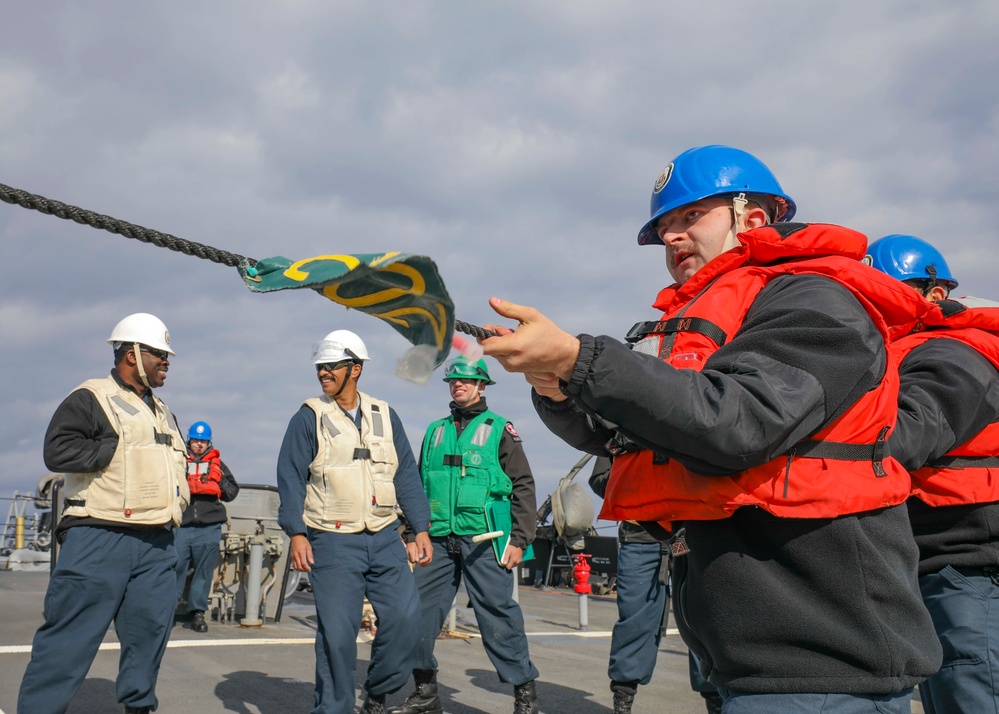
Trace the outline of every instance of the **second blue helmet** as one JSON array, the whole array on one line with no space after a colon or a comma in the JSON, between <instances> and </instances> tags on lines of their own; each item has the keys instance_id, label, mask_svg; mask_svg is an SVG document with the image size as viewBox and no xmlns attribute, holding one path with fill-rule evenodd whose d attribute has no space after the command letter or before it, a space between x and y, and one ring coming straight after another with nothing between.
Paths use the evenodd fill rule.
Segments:
<instances>
[{"instance_id":1,"label":"second blue helmet","mask_svg":"<svg viewBox=\"0 0 999 714\"><path fill-rule=\"evenodd\" d=\"M208 441L212 441L212 431L210 425L203 421L199 421L192 424L189 429L187 437L188 440L194 439Z\"/></svg>"},{"instance_id":2,"label":"second blue helmet","mask_svg":"<svg viewBox=\"0 0 999 714\"><path fill-rule=\"evenodd\" d=\"M869 245L865 261L876 269L901 281L912 280L935 280L946 285L951 289L956 288L959 283L953 276L942 254L931 244L917 237L903 234L892 234L879 239Z\"/></svg>"},{"instance_id":3,"label":"second blue helmet","mask_svg":"<svg viewBox=\"0 0 999 714\"><path fill-rule=\"evenodd\" d=\"M754 156L745 151L722 145L710 145L689 149L677 156L664 170L655 183L650 208L651 218L639 232L638 241L641 245L663 245L656 231L656 223L662 215L674 209L706 198L720 196L734 196L744 192L748 196L770 196L776 205L775 221L789 221L797 211L794 201L785 193L769 168Z\"/></svg>"}]
</instances>

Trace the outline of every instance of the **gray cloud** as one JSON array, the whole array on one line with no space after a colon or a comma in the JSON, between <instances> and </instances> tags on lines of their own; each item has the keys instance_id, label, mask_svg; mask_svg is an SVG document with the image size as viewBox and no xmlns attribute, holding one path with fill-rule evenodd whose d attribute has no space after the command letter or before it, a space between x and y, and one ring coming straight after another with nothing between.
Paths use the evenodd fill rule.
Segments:
<instances>
[{"instance_id":1,"label":"gray cloud","mask_svg":"<svg viewBox=\"0 0 999 714\"><path fill-rule=\"evenodd\" d=\"M635 235L646 219L651 185L663 165L688 146L727 142L754 152L773 168L807 220L839 222L876 236L906 231L939 243L968 293L991 296L995 232L991 197L999 154L997 94L999 7L987 0L950 5L926 2L808 4L790 2L669 4L574 2L445 5L427 2L249 2L137 4L61 2L11 5L0 30L0 182L254 258L400 250L433 256L464 320L488 323L490 294L537 306L569 330L622 335L634 321L655 317L649 305L667 280L659 249L636 246ZM357 330L377 357L365 371L362 387L396 405L415 444L428 422L444 413L448 397L439 380L421 388L391 377L395 360L407 346L389 327L308 293L252 295L243 287L236 271L4 204L0 206L0 318L3 403L0 492L31 487L41 471L41 442L50 414L69 389L111 367L105 337L120 317L143 309L166 320L179 351L162 394L184 423L207 419L237 478L271 484L276 453L288 418L316 386L307 357L311 343L336 326ZM489 403L517 424L545 492L576 461L576 454L545 431L533 414L522 379L497 368Z\"/></svg>"}]
</instances>

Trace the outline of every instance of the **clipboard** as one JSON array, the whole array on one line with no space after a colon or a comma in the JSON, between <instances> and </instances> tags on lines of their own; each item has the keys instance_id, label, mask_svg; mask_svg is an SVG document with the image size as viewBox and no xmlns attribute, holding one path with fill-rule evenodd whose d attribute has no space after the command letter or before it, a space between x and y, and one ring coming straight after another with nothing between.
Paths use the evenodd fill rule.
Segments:
<instances>
[{"instance_id":1,"label":"clipboard","mask_svg":"<svg viewBox=\"0 0 999 714\"><path fill-rule=\"evenodd\" d=\"M489 531L502 531L503 535L491 540L497 563L501 562L502 556L509 541L512 528L511 503L508 499L488 501L485 506L485 516ZM529 544L523 551L522 562L526 562L534 559L533 544Z\"/></svg>"}]
</instances>

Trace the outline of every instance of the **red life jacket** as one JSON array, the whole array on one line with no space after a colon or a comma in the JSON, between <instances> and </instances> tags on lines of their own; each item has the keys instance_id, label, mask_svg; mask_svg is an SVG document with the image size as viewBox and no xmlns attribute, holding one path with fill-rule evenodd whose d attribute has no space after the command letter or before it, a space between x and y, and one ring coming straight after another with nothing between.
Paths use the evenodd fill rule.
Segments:
<instances>
[{"instance_id":1,"label":"red life jacket","mask_svg":"<svg viewBox=\"0 0 999 714\"><path fill-rule=\"evenodd\" d=\"M947 506L999 502L999 423L994 422L935 461L912 472L912 494L930 506ZM945 300L938 303L938 310L926 316L917 331L892 343L892 350L897 353L899 364L916 347L932 339L951 339L964 343L986 358L999 370L999 307L967 307L956 300Z\"/></svg>"},{"instance_id":2,"label":"red life jacket","mask_svg":"<svg viewBox=\"0 0 999 714\"><path fill-rule=\"evenodd\" d=\"M212 449L198 458L188 454L187 479L191 494L209 495L218 497L222 495L220 484L222 477L220 454L218 450Z\"/></svg>"},{"instance_id":3,"label":"red life jacket","mask_svg":"<svg viewBox=\"0 0 999 714\"><path fill-rule=\"evenodd\" d=\"M791 518L828 518L900 504L909 496L910 477L898 461L885 454L885 440L897 421L898 366L889 351L884 379L809 440L798 443L790 452L732 476L704 476L692 472L675 459L660 459L649 449L623 453L615 457L600 517L609 520L709 520L729 517L740 506L759 506L775 516ZM900 326L909 331L932 306L911 289L859 262L866 249L866 237L852 230L830 225L777 224L739 234L742 245L717 257L681 286L662 290L654 306L665 311L662 320L637 331L659 341L659 357L674 367L701 370L710 356L737 333L759 292L772 280L783 275L826 275L848 289L860 301L887 344L890 327Z\"/></svg>"}]
</instances>

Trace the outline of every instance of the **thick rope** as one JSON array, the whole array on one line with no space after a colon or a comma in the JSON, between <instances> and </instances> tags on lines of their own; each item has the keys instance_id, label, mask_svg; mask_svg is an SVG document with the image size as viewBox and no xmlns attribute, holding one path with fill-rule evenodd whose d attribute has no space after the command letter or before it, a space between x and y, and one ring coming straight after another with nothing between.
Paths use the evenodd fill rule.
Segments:
<instances>
[{"instance_id":1,"label":"thick rope","mask_svg":"<svg viewBox=\"0 0 999 714\"><path fill-rule=\"evenodd\" d=\"M61 218L136 240L231 267L250 267L256 264L257 260L180 238L101 214L0 184L0 201ZM494 332L456 319L454 329L481 339L498 335Z\"/></svg>"},{"instance_id":2,"label":"thick rope","mask_svg":"<svg viewBox=\"0 0 999 714\"><path fill-rule=\"evenodd\" d=\"M0 183L0 200L29 209L103 230L129 238L232 267L246 267L254 265L257 260L186 240L91 211L16 189Z\"/></svg>"},{"instance_id":3,"label":"thick rope","mask_svg":"<svg viewBox=\"0 0 999 714\"><path fill-rule=\"evenodd\" d=\"M498 336L498 333L488 330L470 323L455 319L454 329L459 332L465 333L477 338L482 339Z\"/></svg>"}]
</instances>

